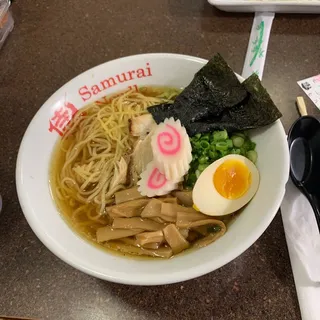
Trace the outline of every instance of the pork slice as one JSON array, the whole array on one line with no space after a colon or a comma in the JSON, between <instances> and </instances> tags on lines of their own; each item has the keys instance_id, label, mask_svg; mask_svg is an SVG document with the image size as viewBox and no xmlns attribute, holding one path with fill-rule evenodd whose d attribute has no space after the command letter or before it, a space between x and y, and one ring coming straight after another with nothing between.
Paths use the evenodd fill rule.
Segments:
<instances>
[{"instance_id":1,"label":"pork slice","mask_svg":"<svg viewBox=\"0 0 320 320\"><path fill-rule=\"evenodd\" d=\"M153 154L151 144L151 139L153 132L150 132L146 137L145 139L140 139L137 143L131 157L130 166L130 177L131 181L135 186L138 181L140 176L140 175L146 168L147 164L153 160Z\"/></svg>"}]
</instances>

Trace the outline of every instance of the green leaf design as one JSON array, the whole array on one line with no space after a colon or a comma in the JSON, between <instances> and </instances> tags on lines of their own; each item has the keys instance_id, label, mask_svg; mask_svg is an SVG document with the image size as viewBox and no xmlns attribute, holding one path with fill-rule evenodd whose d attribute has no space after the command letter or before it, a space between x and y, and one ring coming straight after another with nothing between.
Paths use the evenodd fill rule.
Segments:
<instances>
[{"instance_id":1,"label":"green leaf design","mask_svg":"<svg viewBox=\"0 0 320 320\"><path fill-rule=\"evenodd\" d=\"M259 25L257 27L258 32L259 30L259 34L258 36L252 43L254 46L252 50L250 51L254 54L250 62L250 67L252 66L255 61L259 56L259 58L263 57L264 53L265 52L261 49L262 43L263 45L264 27L264 21L261 21Z\"/></svg>"},{"instance_id":2,"label":"green leaf design","mask_svg":"<svg viewBox=\"0 0 320 320\"><path fill-rule=\"evenodd\" d=\"M259 58L262 58L264 55L265 51L260 48L259 54Z\"/></svg>"}]
</instances>

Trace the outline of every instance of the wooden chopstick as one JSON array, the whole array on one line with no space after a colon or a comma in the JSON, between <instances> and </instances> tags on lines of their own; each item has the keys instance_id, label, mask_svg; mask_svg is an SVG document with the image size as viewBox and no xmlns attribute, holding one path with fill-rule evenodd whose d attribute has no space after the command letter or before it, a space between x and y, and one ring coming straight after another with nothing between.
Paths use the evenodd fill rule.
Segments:
<instances>
[{"instance_id":1,"label":"wooden chopstick","mask_svg":"<svg viewBox=\"0 0 320 320\"><path fill-rule=\"evenodd\" d=\"M297 97L296 102L298 109L299 112L301 116L304 116L308 115L306 105L303 97L302 96L298 96L300 97Z\"/></svg>"}]
</instances>

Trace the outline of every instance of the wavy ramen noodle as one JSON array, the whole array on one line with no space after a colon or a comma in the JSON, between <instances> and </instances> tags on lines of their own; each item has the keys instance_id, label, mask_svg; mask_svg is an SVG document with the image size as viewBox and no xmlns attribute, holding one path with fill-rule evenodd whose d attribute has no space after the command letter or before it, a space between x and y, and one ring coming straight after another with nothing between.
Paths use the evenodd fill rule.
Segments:
<instances>
[{"instance_id":1,"label":"wavy ramen noodle","mask_svg":"<svg viewBox=\"0 0 320 320\"><path fill-rule=\"evenodd\" d=\"M135 148L140 147L147 143L149 138L147 132L145 137L137 137L130 134L130 124L133 119L146 113L148 107L158 104L173 101L180 91L173 88L145 87L136 92L131 90L112 97L104 104L92 103L83 108L77 113L68 126L66 133L57 144L51 163L50 182L53 197L60 211L74 229L91 241L126 254L151 256L167 258L191 246L200 247L214 241L226 232L225 224L221 221L216 220L197 212L188 205L190 201L190 194L181 192L180 197L173 193L162 198L144 198L136 190L136 182L132 169ZM145 155L140 151L140 158ZM186 217L185 212L191 213Z\"/></svg>"}]
</instances>

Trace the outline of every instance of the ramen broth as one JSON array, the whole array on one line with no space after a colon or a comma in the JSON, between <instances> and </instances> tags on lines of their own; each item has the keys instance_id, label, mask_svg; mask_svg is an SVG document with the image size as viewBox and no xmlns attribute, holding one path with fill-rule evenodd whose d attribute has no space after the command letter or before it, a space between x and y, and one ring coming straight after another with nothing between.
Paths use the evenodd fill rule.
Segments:
<instances>
[{"instance_id":1,"label":"ramen broth","mask_svg":"<svg viewBox=\"0 0 320 320\"><path fill-rule=\"evenodd\" d=\"M117 165L124 159L129 168L130 158L138 138L130 136L129 124L131 118L147 113L147 107L164 102L171 102L182 91L174 88L150 86L140 88L138 92L118 94L114 99L110 98L108 103L104 105L94 103L81 109L71 122L64 137L57 142L53 152L50 167L50 186L52 196L61 215L76 233L103 249L125 255L141 256L141 248L133 249L135 239L135 235L101 243L97 242L97 230L106 226L112 226L113 219L108 213L108 209L115 204L114 193L129 188L135 187L135 183L127 180L128 172L124 183L113 183L116 175L121 176L121 167ZM168 243L157 243L158 247L149 247L142 249L148 252L147 256L156 257L166 257L167 252L162 254L160 248L165 252L168 247ZM187 240L191 243L190 249L193 243L192 239L199 239L199 234L194 237L192 235L197 232L188 230ZM218 226L216 238L220 237L226 230L223 222ZM219 218L229 224L236 214ZM82 137L85 141L90 140L83 150L79 151L83 146ZM109 171L107 179L103 175L102 170ZM169 223L159 219L154 221L162 221L166 227ZM105 131L98 129L100 122ZM127 149L119 148L120 142ZM102 180L106 181L102 187L100 185ZM97 133L87 133L91 129ZM113 127L120 132L114 133ZM122 117L119 123L116 117ZM200 228L208 226L194 228L200 232ZM114 118L110 120L108 114ZM115 121L111 125L108 121ZM172 199L175 195L168 195ZM87 124L81 126L86 120ZM71 163L70 168L67 163ZM166 203L166 199L161 199Z\"/></svg>"}]
</instances>

